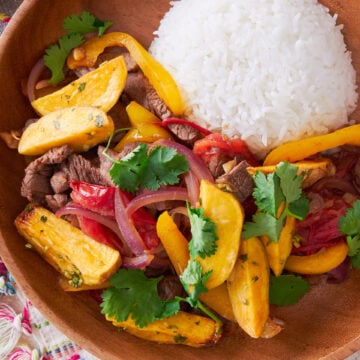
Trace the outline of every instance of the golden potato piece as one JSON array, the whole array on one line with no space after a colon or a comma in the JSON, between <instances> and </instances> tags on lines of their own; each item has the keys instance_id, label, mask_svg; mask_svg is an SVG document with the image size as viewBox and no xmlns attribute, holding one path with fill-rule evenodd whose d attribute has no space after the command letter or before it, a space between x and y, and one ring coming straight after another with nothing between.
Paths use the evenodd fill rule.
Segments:
<instances>
[{"instance_id":1,"label":"golden potato piece","mask_svg":"<svg viewBox=\"0 0 360 360\"><path fill-rule=\"evenodd\" d=\"M127 76L127 71L125 62L122 56L120 56L102 64L96 69L82 76L59 90L35 100L32 103L33 108L42 116L62 108L74 106L94 106L106 112L112 108L118 100L124 88Z\"/></svg>"},{"instance_id":2,"label":"golden potato piece","mask_svg":"<svg viewBox=\"0 0 360 360\"><path fill-rule=\"evenodd\" d=\"M107 320L111 321L114 326L122 328L129 333L140 338L147 340L165 344L181 344L193 347L200 347L217 343L221 337L222 329L222 324L206 317L195 314L192 314L181 311L174 316L153 322L142 328L136 326L134 320L130 318L125 321L119 322L112 318L106 316Z\"/></svg>"},{"instance_id":3,"label":"golden potato piece","mask_svg":"<svg viewBox=\"0 0 360 360\"><path fill-rule=\"evenodd\" d=\"M264 247L260 239L254 237L249 239L241 241L240 252L239 258L230 277L227 282L229 294L235 316L240 327L249 335L254 338L260 338L264 331L265 325L268 320L269 316L269 267Z\"/></svg>"},{"instance_id":4,"label":"golden potato piece","mask_svg":"<svg viewBox=\"0 0 360 360\"><path fill-rule=\"evenodd\" d=\"M21 136L18 148L19 154L30 155L40 155L55 147L67 144L73 147L75 151L80 152L87 151L92 147L107 140L114 130L114 124L112 120L106 113L99 109L92 107L69 107L49 113L27 127Z\"/></svg>"},{"instance_id":5,"label":"golden potato piece","mask_svg":"<svg viewBox=\"0 0 360 360\"><path fill-rule=\"evenodd\" d=\"M18 231L47 262L68 279L74 288L89 285L96 285L104 283L121 265L121 257L119 252L104 244L98 242L86 235L79 229L75 227L68 222L42 207L29 205L23 212L19 214L15 220L15 225Z\"/></svg>"}]
</instances>

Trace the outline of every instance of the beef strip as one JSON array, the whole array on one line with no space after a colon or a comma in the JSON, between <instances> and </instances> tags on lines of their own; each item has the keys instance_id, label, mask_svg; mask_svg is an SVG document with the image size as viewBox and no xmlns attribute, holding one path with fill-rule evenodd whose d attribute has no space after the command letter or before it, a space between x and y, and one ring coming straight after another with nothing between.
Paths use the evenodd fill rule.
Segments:
<instances>
[{"instance_id":1,"label":"beef strip","mask_svg":"<svg viewBox=\"0 0 360 360\"><path fill-rule=\"evenodd\" d=\"M24 179L23 178L21 189L21 195L26 198L31 202L42 205L46 205L45 195L53 194L53 189L51 188L50 179L54 172L54 169L66 159L73 151L70 146L64 145L66 146L57 147L50 150L43 155L33 161L26 167Z\"/></svg>"},{"instance_id":2,"label":"beef strip","mask_svg":"<svg viewBox=\"0 0 360 360\"><path fill-rule=\"evenodd\" d=\"M102 178L99 167L95 166L92 162L81 155L75 153L70 155L68 159L63 163L62 163L60 168L64 173L68 180L80 181L86 182L94 184L105 185L104 179Z\"/></svg>"},{"instance_id":3,"label":"beef strip","mask_svg":"<svg viewBox=\"0 0 360 360\"><path fill-rule=\"evenodd\" d=\"M179 142L187 146L192 148L195 142L203 137L203 134L198 130L189 125L185 124L179 124L173 123L175 124L168 124L167 127Z\"/></svg>"},{"instance_id":4,"label":"beef strip","mask_svg":"<svg viewBox=\"0 0 360 360\"><path fill-rule=\"evenodd\" d=\"M148 109L160 118L163 119L171 116L171 112L166 105L159 96L142 72L138 71L139 72L130 73L128 74L126 84L122 95L121 100L128 104L131 101L135 101L140 104L144 107Z\"/></svg>"},{"instance_id":5,"label":"beef strip","mask_svg":"<svg viewBox=\"0 0 360 360\"><path fill-rule=\"evenodd\" d=\"M246 160L242 160L236 165L227 173L221 176L217 179L217 183L223 184L229 187L234 193L238 198L240 202L244 201L252 194L254 186L254 182L252 176L247 172L246 168L250 166Z\"/></svg>"},{"instance_id":6,"label":"beef strip","mask_svg":"<svg viewBox=\"0 0 360 360\"><path fill-rule=\"evenodd\" d=\"M182 285L177 275L165 275L161 281L159 282L158 287L159 296L164 300L171 300L175 298L177 296L183 297L187 296Z\"/></svg>"}]
</instances>

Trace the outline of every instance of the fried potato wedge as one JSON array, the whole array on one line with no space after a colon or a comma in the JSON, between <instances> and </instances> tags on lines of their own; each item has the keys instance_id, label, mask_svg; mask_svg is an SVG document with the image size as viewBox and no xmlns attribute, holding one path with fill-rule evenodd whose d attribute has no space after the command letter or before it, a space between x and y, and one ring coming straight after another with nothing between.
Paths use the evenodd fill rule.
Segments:
<instances>
[{"instance_id":1,"label":"fried potato wedge","mask_svg":"<svg viewBox=\"0 0 360 360\"><path fill-rule=\"evenodd\" d=\"M87 73L64 87L52 93L37 99L32 102L32 106L39 114L44 115L66 107L77 106L91 106L96 107L106 112L112 108L118 100L124 88L127 77L127 70L124 58L120 56L102 64L96 69Z\"/></svg>"},{"instance_id":2,"label":"fried potato wedge","mask_svg":"<svg viewBox=\"0 0 360 360\"><path fill-rule=\"evenodd\" d=\"M126 332L143 339L164 344L181 344L193 347L200 347L217 343L221 337L222 331L222 324L206 317L195 314L192 314L181 311L175 315L161 320L157 320L143 328L136 326L134 320L130 318L125 321L119 322L112 318L106 316L107 320L112 322L117 327L123 328Z\"/></svg>"},{"instance_id":3,"label":"fried potato wedge","mask_svg":"<svg viewBox=\"0 0 360 360\"><path fill-rule=\"evenodd\" d=\"M38 121L29 125L24 131L20 139L18 147L18 153L25 155L40 155L55 147L67 144L71 146L75 151L80 152L86 151L95 146L107 140L114 130L114 124L111 118L103 111L94 107L70 107L58 110L41 117Z\"/></svg>"},{"instance_id":4,"label":"fried potato wedge","mask_svg":"<svg viewBox=\"0 0 360 360\"><path fill-rule=\"evenodd\" d=\"M19 214L15 220L15 225L18 231L44 259L66 278L69 279L71 285L76 288L81 286L103 284L121 266L121 257L119 252L106 245L98 242L84 234L81 230L75 227L68 222L42 207L30 205Z\"/></svg>"},{"instance_id":5,"label":"fried potato wedge","mask_svg":"<svg viewBox=\"0 0 360 360\"><path fill-rule=\"evenodd\" d=\"M265 325L269 317L269 267L264 247L260 239L253 237L241 242L239 258L230 277L227 282L230 299L235 316L240 327L249 335L254 338L259 338L263 333Z\"/></svg>"}]
</instances>

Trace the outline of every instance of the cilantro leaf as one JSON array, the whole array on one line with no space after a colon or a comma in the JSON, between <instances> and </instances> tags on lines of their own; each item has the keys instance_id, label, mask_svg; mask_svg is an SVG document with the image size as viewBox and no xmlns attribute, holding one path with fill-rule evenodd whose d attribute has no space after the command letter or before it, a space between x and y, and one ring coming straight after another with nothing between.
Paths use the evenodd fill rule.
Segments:
<instances>
[{"instance_id":1,"label":"cilantro leaf","mask_svg":"<svg viewBox=\"0 0 360 360\"><path fill-rule=\"evenodd\" d=\"M253 196L259 212L253 215L252 222L245 222L242 236L246 239L253 236L268 235L271 241L277 242L284 224L286 216L290 215L298 219L303 219L307 216L309 209L309 201L304 195L301 188L303 177L298 175L298 168L294 165L290 164L286 162L282 162L276 166L275 172L267 175L257 171L254 176L255 187L253 192Z\"/></svg>"},{"instance_id":2,"label":"cilantro leaf","mask_svg":"<svg viewBox=\"0 0 360 360\"><path fill-rule=\"evenodd\" d=\"M257 172L254 176L254 181L256 186L254 190L253 195L255 199L255 202L259 210L265 213L267 213L275 217L277 216L277 210L284 199L284 196L281 191L280 186L280 179L273 173L266 176L261 172Z\"/></svg>"},{"instance_id":3,"label":"cilantro leaf","mask_svg":"<svg viewBox=\"0 0 360 360\"><path fill-rule=\"evenodd\" d=\"M360 220L359 222L360 214L360 199L354 202L352 207L347 209L346 215L339 218L339 231L346 235L346 240L349 247L348 254L351 258L351 265L356 268L360 268Z\"/></svg>"},{"instance_id":4,"label":"cilantro leaf","mask_svg":"<svg viewBox=\"0 0 360 360\"><path fill-rule=\"evenodd\" d=\"M189 296L188 298L184 299L193 307L197 307L198 303L198 296L203 293L206 293L208 290L206 284L212 272L213 271L209 271L203 274L202 271L202 267L200 263L196 260L190 259L187 266L180 277L181 282Z\"/></svg>"},{"instance_id":5,"label":"cilantro leaf","mask_svg":"<svg viewBox=\"0 0 360 360\"><path fill-rule=\"evenodd\" d=\"M105 31L112 25L112 21L105 22L97 18L93 15L86 11L83 11L80 16L73 14L64 19L63 26L64 29L68 30L69 33L76 33L83 34L96 31L98 32L98 36L102 36Z\"/></svg>"},{"instance_id":6,"label":"cilantro leaf","mask_svg":"<svg viewBox=\"0 0 360 360\"><path fill-rule=\"evenodd\" d=\"M252 222L245 222L243 226L242 235L243 239L248 239L252 237L257 237L263 235L267 235L272 242L278 242L279 237L283 226L283 218L278 219L274 217L269 214L260 212L255 214L254 214L252 218Z\"/></svg>"},{"instance_id":7,"label":"cilantro leaf","mask_svg":"<svg viewBox=\"0 0 360 360\"><path fill-rule=\"evenodd\" d=\"M270 283L269 300L271 304L282 306L286 306L294 304L308 291L310 287L307 281L302 278L303 277L292 275L287 275L273 276L273 274L270 278Z\"/></svg>"},{"instance_id":8,"label":"cilantro leaf","mask_svg":"<svg viewBox=\"0 0 360 360\"><path fill-rule=\"evenodd\" d=\"M143 178L148 166L148 154L147 156L148 146L143 143L138 146L131 152L125 156L119 161L114 163L110 171L110 175L114 183L120 186L123 190L127 191L132 192L136 191L140 186Z\"/></svg>"},{"instance_id":9,"label":"cilantro leaf","mask_svg":"<svg viewBox=\"0 0 360 360\"><path fill-rule=\"evenodd\" d=\"M192 238L189 245L190 254L192 258L199 256L204 259L206 257L215 254L217 247L216 240L217 242L218 238L216 231L216 225L208 218L203 215L203 208L191 208L187 203L188 212L191 226L191 230Z\"/></svg>"},{"instance_id":10,"label":"cilantro leaf","mask_svg":"<svg viewBox=\"0 0 360 360\"><path fill-rule=\"evenodd\" d=\"M162 185L173 185L179 183L179 175L188 171L189 169L189 165L184 155L178 154L174 148L158 146L153 149L149 155L149 161L146 173L143 179L143 184L147 189L156 190Z\"/></svg>"},{"instance_id":11,"label":"cilantro leaf","mask_svg":"<svg viewBox=\"0 0 360 360\"><path fill-rule=\"evenodd\" d=\"M148 154L148 144L143 143L119 161L114 163L110 171L110 175L114 183L124 190L131 192L135 191L141 187L147 188L151 190L157 190L162 185L173 185L179 182L179 175L188 171L189 165L186 159L183 155L177 153L174 149L167 147L156 147Z\"/></svg>"},{"instance_id":12,"label":"cilantro leaf","mask_svg":"<svg viewBox=\"0 0 360 360\"><path fill-rule=\"evenodd\" d=\"M303 178L303 176L297 176L298 167L287 162L281 162L276 168L275 174L280 180L280 187L283 194L287 203L290 203L299 199L302 194L302 190L301 186Z\"/></svg>"},{"instance_id":13,"label":"cilantro leaf","mask_svg":"<svg viewBox=\"0 0 360 360\"><path fill-rule=\"evenodd\" d=\"M178 301L171 301L168 303L160 298L157 288L159 282L161 281L162 277L154 278L147 278L142 270L136 269L129 270L121 269L110 278L111 285L114 286L103 291L102 296L103 301L101 304L102 312L118 321L125 321L130 315L134 320L136 325L140 327L144 327L156 320L176 314L179 310L179 305Z\"/></svg>"},{"instance_id":14,"label":"cilantro leaf","mask_svg":"<svg viewBox=\"0 0 360 360\"><path fill-rule=\"evenodd\" d=\"M83 43L83 38L81 34L70 34L62 37L58 40L58 44L51 45L45 50L44 61L45 65L50 69L52 76L48 82L54 85L63 80L64 78L63 68L65 64L67 58L71 50L76 47Z\"/></svg>"}]
</instances>

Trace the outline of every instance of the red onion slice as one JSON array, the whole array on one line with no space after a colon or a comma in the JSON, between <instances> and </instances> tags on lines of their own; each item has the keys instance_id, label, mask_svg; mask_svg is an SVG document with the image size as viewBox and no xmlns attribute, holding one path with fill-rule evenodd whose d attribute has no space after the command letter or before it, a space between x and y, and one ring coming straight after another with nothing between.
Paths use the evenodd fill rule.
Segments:
<instances>
[{"instance_id":1,"label":"red onion slice","mask_svg":"<svg viewBox=\"0 0 360 360\"><path fill-rule=\"evenodd\" d=\"M178 187L171 187L167 188L161 189L154 191L149 190L139 195L130 201L126 208L126 213L129 218L136 210L142 207L152 204L164 201L173 200L186 201L188 198L188 193L186 189Z\"/></svg>"},{"instance_id":2,"label":"red onion slice","mask_svg":"<svg viewBox=\"0 0 360 360\"><path fill-rule=\"evenodd\" d=\"M138 256L132 257L123 257L122 262L122 264L124 268L133 269L143 269L149 265L152 261L154 259L154 255L152 255L148 253L144 253L144 254Z\"/></svg>"},{"instance_id":3,"label":"red onion slice","mask_svg":"<svg viewBox=\"0 0 360 360\"><path fill-rule=\"evenodd\" d=\"M58 216L70 215L82 216L94 220L110 229L122 240L122 235L120 232L116 222L112 219L104 216L75 204L69 204L62 208L57 211L56 214Z\"/></svg>"},{"instance_id":4,"label":"red onion slice","mask_svg":"<svg viewBox=\"0 0 360 360\"><path fill-rule=\"evenodd\" d=\"M145 245L141 237L136 229L134 224L131 218L127 215L124 202L119 189L115 191L114 201L115 213L115 218L120 230L122 237L128 246L135 255L143 255L147 250Z\"/></svg>"},{"instance_id":5,"label":"red onion slice","mask_svg":"<svg viewBox=\"0 0 360 360\"><path fill-rule=\"evenodd\" d=\"M187 188L190 205L194 207L196 204L199 198L200 190L199 181L192 170L190 170L185 174L184 179Z\"/></svg>"},{"instance_id":6,"label":"red onion slice","mask_svg":"<svg viewBox=\"0 0 360 360\"><path fill-rule=\"evenodd\" d=\"M45 68L43 57L41 57L35 64L32 69L28 77L26 89L28 98L31 103L35 98L35 87L38 80L41 74Z\"/></svg>"},{"instance_id":7,"label":"red onion slice","mask_svg":"<svg viewBox=\"0 0 360 360\"><path fill-rule=\"evenodd\" d=\"M175 142L171 140L161 139L153 143L154 145L165 146L170 147L174 149L179 153L184 155L189 163L191 169L199 180L200 181L203 179L207 180L211 182L215 182L214 181L213 177L209 170L201 159L193 153L190 149L185 146Z\"/></svg>"}]
</instances>

